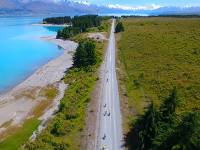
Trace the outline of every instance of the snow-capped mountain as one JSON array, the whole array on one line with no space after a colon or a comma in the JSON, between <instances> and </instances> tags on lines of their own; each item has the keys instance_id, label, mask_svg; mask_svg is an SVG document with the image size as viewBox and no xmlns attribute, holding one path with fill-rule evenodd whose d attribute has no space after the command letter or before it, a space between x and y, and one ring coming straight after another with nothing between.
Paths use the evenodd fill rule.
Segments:
<instances>
[{"instance_id":1,"label":"snow-capped mountain","mask_svg":"<svg viewBox=\"0 0 200 150\"><path fill-rule=\"evenodd\" d=\"M0 15L20 15L41 14L48 14L59 13L76 15L81 14L100 14L113 13L117 13L124 14L122 13L131 14L141 14L156 15L177 14L200 14L200 7L162 7L157 5L141 6L125 6L116 4L112 4L104 6L99 6L91 4L86 0L0 0Z\"/></svg>"},{"instance_id":2,"label":"snow-capped mountain","mask_svg":"<svg viewBox=\"0 0 200 150\"><path fill-rule=\"evenodd\" d=\"M200 7L196 7L198 6L194 7L162 7L153 11L152 14L156 14L167 15L175 15L173 14L178 15L182 14L195 15L200 15Z\"/></svg>"},{"instance_id":3,"label":"snow-capped mountain","mask_svg":"<svg viewBox=\"0 0 200 150\"><path fill-rule=\"evenodd\" d=\"M85 1L79 1L75 2L67 0L0 0L0 14L8 15L11 14L15 15L16 14L41 14L60 13L81 14L84 13L96 13L96 8L95 8L91 5Z\"/></svg>"}]
</instances>

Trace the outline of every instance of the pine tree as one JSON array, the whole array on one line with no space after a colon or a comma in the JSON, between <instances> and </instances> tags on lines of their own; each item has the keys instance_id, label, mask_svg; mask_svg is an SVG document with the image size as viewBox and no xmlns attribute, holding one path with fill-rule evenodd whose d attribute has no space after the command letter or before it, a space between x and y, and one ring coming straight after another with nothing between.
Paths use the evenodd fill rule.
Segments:
<instances>
[{"instance_id":1,"label":"pine tree","mask_svg":"<svg viewBox=\"0 0 200 150\"><path fill-rule=\"evenodd\" d=\"M124 31L124 27L122 23L123 22L118 22L115 29L115 33L123 32Z\"/></svg>"},{"instance_id":2,"label":"pine tree","mask_svg":"<svg viewBox=\"0 0 200 150\"><path fill-rule=\"evenodd\" d=\"M88 65L92 65L96 64L97 60L97 58L95 48L95 44L91 42L86 42L85 44L85 48L87 52L87 57Z\"/></svg>"},{"instance_id":3,"label":"pine tree","mask_svg":"<svg viewBox=\"0 0 200 150\"><path fill-rule=\"evenodd\" d=\"M143 150L150 149L152 146L153 138L155 137L157 128L158 116L159 118L158 113L153 104L151 104L147 111L141 120L141 124L140 125L141 127L139 131L139 142L137 147L139 148L137 149Z\"/></svg>"},{"instance_id":4,"label":"pine tree","mask_svg":"<svg viewBox=\"0 0 200 150\"><path fill-rule=\"evenodd\" d=\"M81 42L80 42L78 47L75 53L73 58L74 66L79 68L84 67L88 67L88 66L96 64L97 60L96 52L95 48L95 44L92 41L88 40L87 41Z\"/></svg>"},{"instance_id":5,"label":"pine tree","mask_svg":"<svg viewBox=\"0 0 200 150\"><path fill-rule=\"evenodd\" d=\"M60 30L58 30L56 38L58 38L56 39L62 38L62 31Z\"/></svg>"},{"instance_id":6,"label":"pine tree","mask_svg":"<svg viewBox=\"0 0 200 150\"><path fill-rule=\"evenodd\" d=\"M198 112L189 112L184 115L182 120L180 124L175 129L175 131L170 134L160 147L161 148L164 150L172 149L177 150L199 150L200 146L200 113Z\"/></svg>"},{"instance_id":7,"label":"pine tree","mask_svg":"<svg viewBox=\"0 0 200 150\"><path fill-rule=\"evenodd\" d=\"M172 91L171 92L171 93L168 97L164 102L165 103L161 106L161 110L163 117L171 117L169 116L173 114L174 112L175 114L176 109L179 104L180 100L179 101L177 94L177 90L175 86Z\"/></svg>"},{"instance_id":8,"label":"pine tree","mask_svg":"<svg viewBox=\"0 0 200 150\"><path fill-rule=\"evenodd\" d=\"M87 58L87 52L86 52L84 47L84 43L80 42L82 43L79 43L79 45L75 53L73 58L74 66L79 68L85 66L86 66Z\"/></svg>"}]
</instances>

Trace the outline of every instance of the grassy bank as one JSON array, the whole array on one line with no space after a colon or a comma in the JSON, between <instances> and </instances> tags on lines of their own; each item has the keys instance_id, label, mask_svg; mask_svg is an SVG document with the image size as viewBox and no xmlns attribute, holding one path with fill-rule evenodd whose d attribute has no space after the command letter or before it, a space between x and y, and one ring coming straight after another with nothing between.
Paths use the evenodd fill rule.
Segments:
<instances>
[{"instance_id":1,"label":"grassy bank","mask_svg":"<svg viewBox=\"0 0 200 150\"><path fill-rule=\"evenodd\" d=\"M40 97L41 95L44 99L35 106L30 114L31 118L30 117L23 122L22 121L21 125L12 125L12 121L14 120L11 120L3 124L1 127L5 127L7 129L1 133L0 138L0 149L7 150L16 150L23 146L29 139L32 134L37 128L41 121L37 119L44 113L44 112L52 103L58 92L58 90L53 86L48 86L40 90ZM31 94L23 93L29 96Z\"/></svg>"},{"instance_id":2,"label":"grassy bank","mask_svg":"<svg viewBox=\"0 0 200 150\"><path fill-rule=\"evenodd\" d=\"M25 121L22 127L15 127L11 128L6 132L9 132L9 136L4 140L0 142L0 149L5 150L16 150L20 148L29 138L32 134L33 131L36 130L37 126L39 125L40 121L36 119L29 119Z\"/></svg>"},{"instance_id":3,"label":"grassy bank","mask_svg":"<svg viewBox=\"0 0 200 150\"><path fill-rule=\"evenodd\" d=\"M178 96L181 100L181 105L175 113L180 114L187 111L194 111L200 109L200 55L200 42L199 44L200 36L200 18L164 18L133 18L124 19L123 22L126 31L119 35L120 40L118 44L118 57L120 61L119 65L120 69L120 74L119 76L121 87L126 87L122 94L127 100L127 104L124 104L124 115L127 117L125 125L126 131L129 130L129 126L137 115L143 114L146 106L152 101L157 108L169 94L169 91L176 85L178 92Z\"/></svg>"},{"instance_id":4,"label":"grassy bank","mask_svg":"<svg viewBox=\"0 0 200 150\"><path fill-rule=\"evenodd\" d=\"M103 55L105 46L105 42L95 42L97 55L97 64L86 69L80 69L72 67L66 74L64 78L65 83L69 85L65 93L64 97L61 102L59 111L56 115L54 119L49 122L48 126L37 138L34 142L28 142L25 149L67 149L71 150L82 149L82 141L85 135L84 134L87 109L88 104L90 101L90 97L93 90L98 79L98 70L103 58ZM85 38L85 34L81 34L72 38L77 42ZM109 27L105 26L104 30L106 33ZM103 23L103 25L108 25L109 21L107 23Z\"/></svg>"}]
</instances>

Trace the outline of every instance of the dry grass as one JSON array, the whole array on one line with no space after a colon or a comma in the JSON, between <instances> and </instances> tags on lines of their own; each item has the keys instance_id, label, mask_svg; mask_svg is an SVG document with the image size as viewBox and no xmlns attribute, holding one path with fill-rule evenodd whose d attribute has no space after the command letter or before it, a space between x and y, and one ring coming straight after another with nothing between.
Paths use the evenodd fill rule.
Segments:
<instances>
[{"instance_id":1,"label":"dry grass","mask_svg":"<svg viewBox=\"0 0 200 150\"><path fill-rule=\"evenodd\" d=\"M50 85L46 87L42 89L41 88L40 95L40 96L44 97L48 100L52 100L57 96L58 92L57 86L56 88L54 85Z\"/></svg>"},{"instance_id":2,"label":"dry grass","mask_svg":"<svg viewBox=\"0 0 200 150\"><path fill-rule=\"evenodd\" d=\"M40 89L40 87L36 87L32 88L24 89L21 91L17 93L19 94L15 95L15 99L19 99L25 97L32 100L35 100L37 96L37 94Z\"/></svg>"},{"instance_id":3,"label":"dry grass","mask_svg":"<svg viewBox=\"0 0 200 150\"><path fill-rule=\"evenodd\" d=\"M13 120L12 119L4 123L0 126L0 128L6 128L11 125L11 124Z\"/></svg>"},{"instance_id":4,"label":"dry grass","mask_svg":"<svg viewBox=\"0 0 200 150\"><path fill-rule=\"evenodd\" d=\"M32 115L37 118L38 118L43 115L43 114L47 109L48 108L52 105L53 101L47 100L41 100L33 109L30 115L32 116Z\"/></svg>"},{"instance_id":5,"label":"dry grass","mask_svg":"<svg viewBox=\"0 0 200 150\"><path fill-rule=\"evenodd\" d=\"M37 118L41 116L42 116L45 111L46 110L50 107L52 106L53 101L57 95L58 94L58 90L54 85L50 85L46 87L45 87L40 90L39 97L41 97L41 99L38 103L34 108L31 113L31 115L32 115Z\"/></svg>"}]
</instances>

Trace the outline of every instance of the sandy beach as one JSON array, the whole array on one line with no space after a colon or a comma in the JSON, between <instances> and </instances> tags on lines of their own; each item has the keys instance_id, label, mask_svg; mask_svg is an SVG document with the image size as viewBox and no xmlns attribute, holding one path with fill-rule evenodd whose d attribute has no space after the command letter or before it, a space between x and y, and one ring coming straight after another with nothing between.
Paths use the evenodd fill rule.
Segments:
<instances>
[{"instance_id":1,"label":"sandy beach","mask_svg":"<svg viewBox=\"0 0 200 150\"><path fill-rule=\"evenodd\" d=\"M54 99L57 101L61 99L63 97L66 86L63 86L63 82L61 82L61 80L64 76L65 75L65 71L72 66L72 55L76 48L77 48L78 44L72 41L66 41L58 39L56 39L54 35L50 37L41 37L41 40L45 40L47 42L51 42L63 48L63 52L60 56L55 59L50 61L39 69L33 74L24 81L8 92L1 95L0 96L0 133L2 132L1 131L5 130L5 126L2 126L7 122L11 122L11 125L18 125L30 115L33 108L40 102L45 98L40 95L42 89L50 85L57 87L58 91L58 96Z\"/></svg>"}]
</instances>

